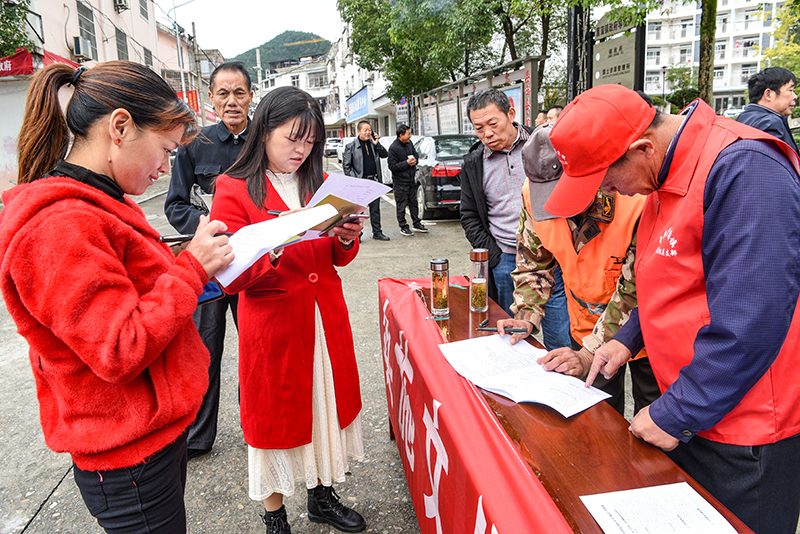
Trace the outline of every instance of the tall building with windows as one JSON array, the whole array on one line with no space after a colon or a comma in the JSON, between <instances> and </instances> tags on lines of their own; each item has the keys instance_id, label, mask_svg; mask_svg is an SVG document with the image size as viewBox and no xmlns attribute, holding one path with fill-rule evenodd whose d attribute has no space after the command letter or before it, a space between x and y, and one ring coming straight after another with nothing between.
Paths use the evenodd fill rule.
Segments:
<instances>
[{"instance_id":1,"label":"tall building with windows","mask_svg":"<svg viewBox=\"0 0 800 534\"><path fill-rule=\"evenodd\" d=\"M746 105L745 96L748 77L766 67L762 52L773 44L773 17L785 1L727 0L718 0L717 11L713 82L714 108L718 114L738 112ZM654 13L647 17L647 40L645 83L645 91L652 96L668 94L673 90L665 79L669 67L680 64L697 70L700 56L700 19L701 13L699 2L684 4L680 1L668 0L663 3L663 13Z\"/></svg>"}]
</instances>

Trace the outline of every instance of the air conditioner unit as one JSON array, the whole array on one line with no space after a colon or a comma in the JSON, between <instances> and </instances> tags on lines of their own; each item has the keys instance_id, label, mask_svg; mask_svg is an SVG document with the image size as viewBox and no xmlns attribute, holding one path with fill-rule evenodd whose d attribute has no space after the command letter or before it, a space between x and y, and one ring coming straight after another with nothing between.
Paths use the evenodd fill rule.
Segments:
<instances>
[{"instance_id":1,"label":"air conditioner unit","mask_svg":"<svg viewBox=\"0 0 800 534\"><path fill-rule=\"evenodd\" d=\"M74 37L73 55L76 59L81 60L89 60L93 59L92 54L91 46L91 42L87 39L81 38L79 35Z\"/></svg>"},{"instance_id":2,"label":"air conditioner unit","mask_svg":"<svg viewBox=\"0 0 800 534\"><path fill-rule=\"evenodd\" d=\"M121 13L121 12L129 9L129 5L128 0L114 0L114 8L117 13Z\"/></svg>"}]
</instances>

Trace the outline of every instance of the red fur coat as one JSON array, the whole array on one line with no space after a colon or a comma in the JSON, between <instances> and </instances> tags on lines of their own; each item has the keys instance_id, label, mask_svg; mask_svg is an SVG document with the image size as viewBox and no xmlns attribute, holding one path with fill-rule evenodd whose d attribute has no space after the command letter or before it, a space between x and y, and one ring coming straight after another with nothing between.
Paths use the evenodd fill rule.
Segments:
<instances>
[{"instance_id":1,"label":"red fur coat","mask_svg":"<svg viewBox=\"0 0 800 534\"><path fill-rule=\"evenodd\" d=\"M70 452L76 465L85 470L106 470L136 465L177 439L194 419L208 385L208 354L190 318L208 276L192 254L183 251L176 260L168 247L158 242L158 234L148 223L141 209L127 197L123 203L88 185L69 178L53 177L14 187L3 195L4 208L0 214L0 285L5 303L20 332L30 346L29 354L37 389L42 427L48 447L58 452Z\"/></svg>"}]
</instances>

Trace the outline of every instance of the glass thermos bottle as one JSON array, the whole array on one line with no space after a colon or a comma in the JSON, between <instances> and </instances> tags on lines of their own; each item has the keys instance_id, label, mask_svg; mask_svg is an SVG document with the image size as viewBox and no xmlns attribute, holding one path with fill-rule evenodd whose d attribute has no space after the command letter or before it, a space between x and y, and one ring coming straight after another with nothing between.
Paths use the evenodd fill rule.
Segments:
<instances>
[{"instance_id":1,"label":"glass thermos bottle","mask_svg":"<svg viewBox=\"0 0 800 534\"><path fill-rule=\"evenodd\" d=\"M449 264L447 259L432 259L430 263L431 271L431 311L434 316L441 317L449 317Z\"/></svg>"},{"instance_id":2,"label":"glass thermos bottle","mask_svg":"<svg viewBox=\"0 0 800 534\"><path fill-rule=\"evenodd\" d=\"M488 249L472 249L470 253L471 266L469 294L470 302L470 310L474 312L484 312L488 310L487 279L488 275L487 271L488 267Z\"/></svg>"}]
</instances>

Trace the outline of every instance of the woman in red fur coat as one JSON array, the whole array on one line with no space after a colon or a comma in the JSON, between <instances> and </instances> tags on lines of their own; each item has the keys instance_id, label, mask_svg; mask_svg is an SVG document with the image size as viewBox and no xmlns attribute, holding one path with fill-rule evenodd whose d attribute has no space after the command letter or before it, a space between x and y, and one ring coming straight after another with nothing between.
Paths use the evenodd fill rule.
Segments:
<instances>
[{"instance_id":1,"label":"woman in red fur coat","mask_svg":"<svg viewBox=\"0 0 800 534\"><path fill-rule=\"evenodd\" d=\"M331 524L342 531L357 532L366 528L361 515L339 503L331 483L343 481L348 470L348 456L363 458L360 416L361 404L358 374L347 308L335 266L345 266L357 256L361 222L334 229L336 236L298 243L284 248L279 258L274 254L262 258L225 289L239 294L239 365L242 425L249 452L250 499L263 501L267 513L262 517L270 534L290 533L283 498L294 493L295 482L303 482L308 490L309 520ZM217 180L211 216L225 222L230 231L274 217L267 210L287 211L303 207L323 181L322 156L325 139L324 123L319 105L310 95L294 87L281 87L269 93L257 107L244 148L233 166Z\"/></svg>"},{"instance_id":2,"label":"woman in red fur coat","mask_svg":"<svg viewBox=\"0 0 800 534\"><path fill-rule=\"evenodd\" d=\"M196 128L192 112L160 77L144 65L119 60L77 71L61 63L45 67L33 77L19 140L19 184L3 194L4 209L0 214L0 284L4 301L21 334L27 340L36 385L45 440L52 450L70 453L74 462L74 477L89 510L107 532L178 534L187 530L183 494L186 477L185 431L199 410L207 384L208 354L190 318L205 283L234 259L226 236L214 237L225 225L203 220L193 241L176 257L127 194L140 195L168 168L168 153L191 138ZM68 84L75 88L64 115L59 104L58 89ZM75 138L67 154L70 133Z\"/></svg>"}]
</instances>

